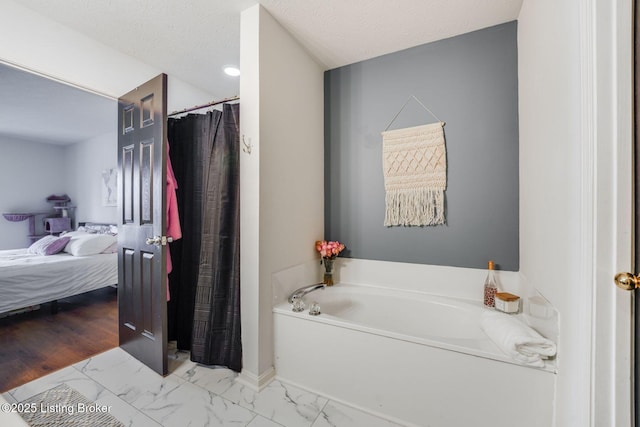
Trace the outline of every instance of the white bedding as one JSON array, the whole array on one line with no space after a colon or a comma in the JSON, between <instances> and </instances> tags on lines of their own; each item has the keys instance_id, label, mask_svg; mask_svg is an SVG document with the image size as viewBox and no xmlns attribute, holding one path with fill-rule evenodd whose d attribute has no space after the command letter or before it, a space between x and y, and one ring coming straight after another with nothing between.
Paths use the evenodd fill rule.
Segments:
<instances>
[{"instance_id":1,"label":"white bedding","mask_svg":"<svg viewBox=\"0 0 640 427\"><path fill-rule=\"evenodd\" d=\"M71 296L111 285L117 285L118 279L117 253L86 256L75 256L65 253L47 256L28 254L26 249L15 249L11 250L0 250L0 313L47 302Z\"/></svg>"}]
</instances>

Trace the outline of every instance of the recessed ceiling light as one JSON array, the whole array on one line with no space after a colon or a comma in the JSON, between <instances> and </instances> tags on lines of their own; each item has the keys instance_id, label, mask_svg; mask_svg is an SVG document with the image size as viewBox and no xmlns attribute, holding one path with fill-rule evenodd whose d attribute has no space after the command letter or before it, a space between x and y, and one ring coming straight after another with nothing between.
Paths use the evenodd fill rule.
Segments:
<instances>
[{"instance_id":1,"label":"recessed ceiling light","mask_svg":"<svg viewBox=\"0 0 640 427\"><path fill-rule=\"evenodd\" d=\"M224 68L224 71L227 75L236 77L240 75L240 70L236 67L232 66L228 66Z\"/></svg>"}]
</instances>

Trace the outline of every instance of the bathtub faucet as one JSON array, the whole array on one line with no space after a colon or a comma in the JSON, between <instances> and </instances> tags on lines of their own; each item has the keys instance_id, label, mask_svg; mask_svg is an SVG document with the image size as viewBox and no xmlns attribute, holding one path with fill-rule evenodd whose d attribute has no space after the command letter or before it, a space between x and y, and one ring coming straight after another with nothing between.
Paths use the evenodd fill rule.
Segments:
<instances>
[{"instance_id":1,"label":"bathtub faucet","mask_svg":"<svg viewBox=\"0 0 640 427\"><path fill-rule=\"evenodd\" d=\"M288 301L291 304L293 304L294 299L300 299L310 292L320 289L325 289L326 285L323 283L320 283L312 285L303 287L295 291L289 296Z\"/></svg>"}]
</instances>

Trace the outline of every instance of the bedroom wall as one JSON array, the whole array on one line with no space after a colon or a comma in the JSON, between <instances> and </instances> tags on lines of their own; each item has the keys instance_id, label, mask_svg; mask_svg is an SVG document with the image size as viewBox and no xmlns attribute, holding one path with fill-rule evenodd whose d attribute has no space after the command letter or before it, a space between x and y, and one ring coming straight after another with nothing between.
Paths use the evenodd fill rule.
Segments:
<instances>
[{"instance_id":1,"label":"bedroom wall","mask_svg":"<svg viewBox=\"0 0 640 427\"><path fill-rule=\"evenodd\" d=\"M14 212L46 212L51 210L51 205L44 200L51 194L63 194L67 191L65 174L66 160L64 147L9 138L5 136L0 136L0 180L3 184L0 191L0 212L5 213ZM0 233L3 237L0 241L0 249L7 249L27 247L30 242L27 237L28 233L28 221L10 222L0 217ZM40 231L42 230L41 215L36 223Z\"/></svg>"},{"instance_id":2,"label":"bedroom wall","mask_svg":"<svg viewBox=\"0 0 640 427\"><path fill-rule=\"evenodd\" d=\"M77 206L75 213L76 225L78 221L113 223L117 223L117 206L103 206L102 193L103 188L102 179L102 172L117 167L117 121L114 113L113 132L97 136L87 141L67 146L65 150L65 158L68 166L66 170L65 181L68 193L72 199L73 205Z\"/></svg>"},{"instance_id":3,"label":"bedroom wall","mask_svg":"<svg viewBox=\"0 0 640 427\"><path fill-rule=\"evenodd\" d=\"M0 212L46 212L51 210L51 205L44 200L51 194L68 194L77 208L74 215L76 221L104 222L113 223L117 222L117 207L105 207L102 203L102 188L101 173L106 169L115 168L117 164L116 134L114 122L114 132L101 135L80 143L64 146L0 137L0 182L12 184L3 186L0 192ZM26 247L31 243L28 239L28 221L13 223L1 218L0 223L0 232L3 238L0 242L0 249ZM42 215L37 220L38 233L42 232Z\"/></svg>"}]
</instances>

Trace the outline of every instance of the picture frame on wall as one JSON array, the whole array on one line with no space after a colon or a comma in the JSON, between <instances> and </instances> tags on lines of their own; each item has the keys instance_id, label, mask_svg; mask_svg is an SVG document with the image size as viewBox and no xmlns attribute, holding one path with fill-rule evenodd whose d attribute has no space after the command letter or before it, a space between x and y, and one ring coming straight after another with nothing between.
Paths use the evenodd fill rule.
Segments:
<instances>
[{"instance_id":1,"label":"picture frame on wall","mask_svg":"<svg viewBox=\"0 0 640 427\"><path fill-rule=\"evenodd\" d=\"M106 207L111 206L117 206L117 168L110 168L102 171L102 205Z\"/></svg>"}]
</instances>

